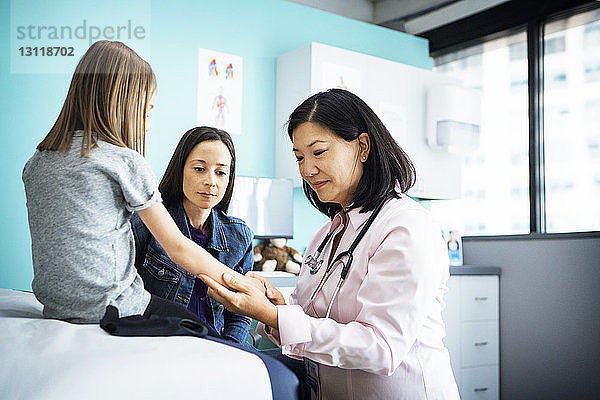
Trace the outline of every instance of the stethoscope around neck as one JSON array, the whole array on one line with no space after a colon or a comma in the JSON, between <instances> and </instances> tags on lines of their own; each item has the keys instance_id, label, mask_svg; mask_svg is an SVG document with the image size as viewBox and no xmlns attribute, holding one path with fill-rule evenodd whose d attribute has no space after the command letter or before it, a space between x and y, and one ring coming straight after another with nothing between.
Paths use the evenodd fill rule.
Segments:
<instances>
[{"instance_id":1,"label":"stethoscope around neck","mask_svg":"<svg viewBox=\"0 0 600 400\"><path fill-rule=\"evenodd\" d=\"M388 198L385 198L378 204L361 230L348 249L338 254L326 269L325 275L313 293L305 310L312 304L317 294L323 287L325 283L332 274L337 268L339 264L343 264L339 279L332 297L329 302L325 318L329 318L333 303L341 288L349 272L353 259L353 252L360 242L366 233ZM323 263L322 253L325 247L333 235L335 230L327 234L320 244L315 253L307 256L305 263L309 268L310 274L313 275L319 271Z\"/></svg>"}]
</instances>

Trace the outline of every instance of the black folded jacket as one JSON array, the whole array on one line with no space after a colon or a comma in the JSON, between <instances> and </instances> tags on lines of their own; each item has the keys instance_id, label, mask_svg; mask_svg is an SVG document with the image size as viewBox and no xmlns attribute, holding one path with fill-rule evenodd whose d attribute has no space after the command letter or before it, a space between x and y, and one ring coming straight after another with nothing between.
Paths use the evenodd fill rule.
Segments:
<instances>
[{"instance_id":1,"label":"black folded jacket","mask_svg":"<svg viewBox=\"0 0 600 400\"><path fill-rule=\"evenodd\" d=\"M100 322L100 327L111 335L120 336L185 336L206 337L209 332L207 327L198 322L188 319L177 317L161 317L154 315L146 318L140 315L135 315L119 318L119 312L117 308L113 306L107 306L105 314Z\"/></svg>"}]
</instances>

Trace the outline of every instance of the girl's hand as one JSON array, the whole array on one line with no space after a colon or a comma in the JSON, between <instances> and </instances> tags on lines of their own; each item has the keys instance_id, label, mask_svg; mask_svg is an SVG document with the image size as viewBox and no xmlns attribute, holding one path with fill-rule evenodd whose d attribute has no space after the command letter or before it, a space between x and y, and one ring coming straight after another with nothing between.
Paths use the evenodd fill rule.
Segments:
<instances>
[{"instance_id":1,"label":"girl's hand","mask_svg":"<svg viewBox=\"0 0 600 400\"><path fill-rule=\"evenodd\" d=\"M270 300L272 304L276 305L287 305L284 297L280 291L274 287L270 281L262 276L258 275L251 271L248 271L245 276L250 278L255 279L260 281L264 287L265 291L265 296Z\"/></svg>"},{"instance_id":2,"label":"girl's hand","mask_svg":"<svg viewBox=\"0 0 600 400\"><path fill-rule=\"evenodd\" d=\"M206 275L200 274L198 277L203 280L208 287L208 295L225 306L231 312L248 316L261 322L275 329L278 329L277 314L277 307L264 295L264 285L259 290L254 283L258 281L253 278L235 277L227 272L223 274L222 278L227 286L223 286Z\"/></svg>"},{"instance_id":3,"label":"girl's hand","mask_svg":"<svg viewBox=\"0 0 600 400\"><path fill-rule=\"evenodd\" d=\"M247 278L243 280L247 281L250 284L263 292L265 296L270 297L267 293L268 289L264 282L265 279L249 271L245 276ZM236 274L235 276L242 276L237 274Z\"/></svg>"}]
</instances>

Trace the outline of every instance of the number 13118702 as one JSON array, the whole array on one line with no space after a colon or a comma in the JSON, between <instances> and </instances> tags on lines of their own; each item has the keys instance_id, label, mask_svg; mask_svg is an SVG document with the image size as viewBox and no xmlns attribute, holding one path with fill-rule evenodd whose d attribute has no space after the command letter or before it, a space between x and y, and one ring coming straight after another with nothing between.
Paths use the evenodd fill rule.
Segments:
<instances>
[{"instance_id":1,"label":"number 13118702","mask_svg":"<svg viewBox=\"0 0 600 400\"><path fill-rule=\"evenodd\" d=\"M33 56L35 57L40 56L67 56L71 57L74 56L74 47L19 47L20 56L28 57Z\"/></svg>"}]
</instances>

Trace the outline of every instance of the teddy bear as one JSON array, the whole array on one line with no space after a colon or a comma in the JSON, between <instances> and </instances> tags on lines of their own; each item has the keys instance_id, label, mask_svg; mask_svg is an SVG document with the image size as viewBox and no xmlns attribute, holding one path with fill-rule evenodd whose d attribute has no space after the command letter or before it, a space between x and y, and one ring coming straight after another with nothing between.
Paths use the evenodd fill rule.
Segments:
<instances>
[{"instance_id":1,"label":"teddy bear","mask_svg":"<svg viewBox=\"0 0 600 400\"><path fill-rule=\"evenodd\" d=\"M299 273L302 262L302 256L298 251L286 245L288 239L282 238L275 238L262 242L253 249L255 265L255 269L265 271L285 271L295 274Z\"/></svg>"}]
</instances>

